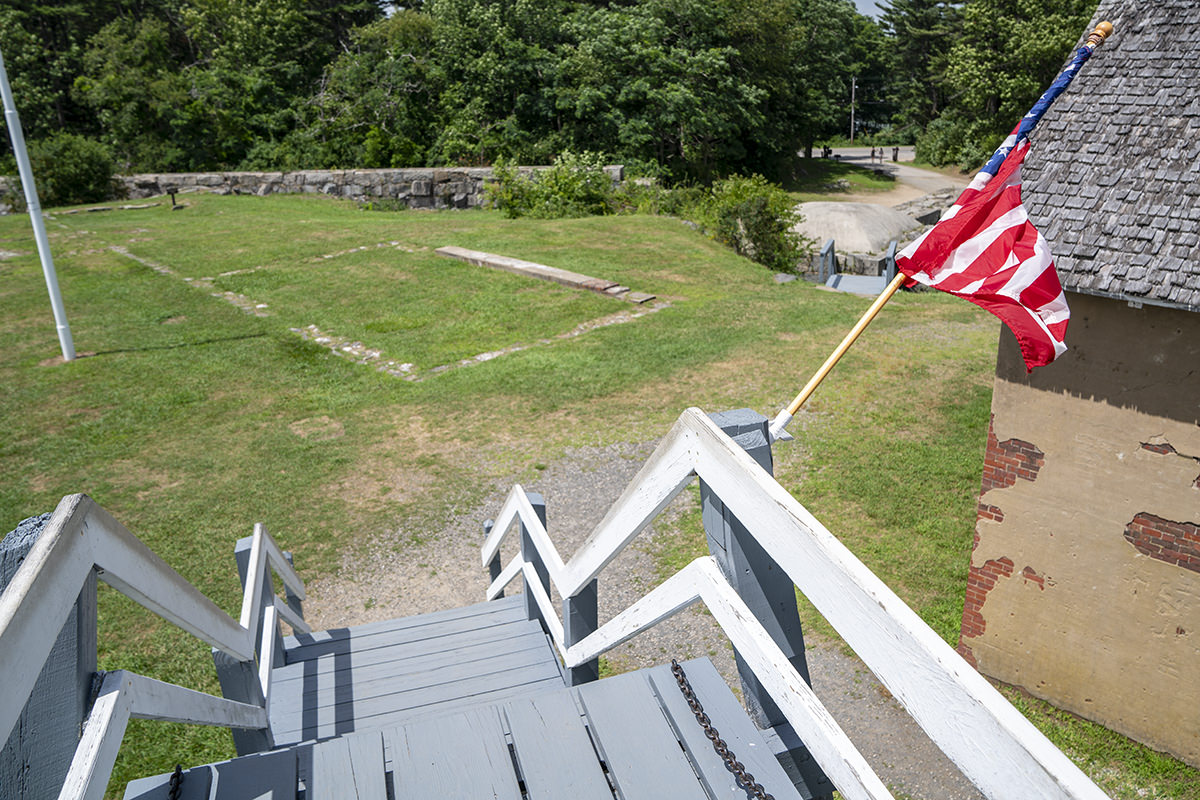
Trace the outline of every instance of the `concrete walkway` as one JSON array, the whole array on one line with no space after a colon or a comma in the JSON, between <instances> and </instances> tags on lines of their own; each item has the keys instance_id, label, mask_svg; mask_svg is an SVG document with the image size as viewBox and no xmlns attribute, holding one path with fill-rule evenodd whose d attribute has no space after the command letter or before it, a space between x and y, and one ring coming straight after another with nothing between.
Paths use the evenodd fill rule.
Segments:
<instances>
[{"instance_id":1,"label":"concrete walkway","mask_svg":"<svg viewBox=\"0 0 1200 800\"><path fill-rule=\"evenodd\" d=\"M926 194L956 189L966 188L971 176L950 176L934 171L922 169L911 165L914 155L913 147L901 147L899 153L899 162L891 161L892 147L882 148L885 158L883 162L870 160L871 147L850 147L848 148L835 148L833 152L841 161L855 165L884 171L894 176L898 182L917 189Z\"/></svg>"}]
</instances>

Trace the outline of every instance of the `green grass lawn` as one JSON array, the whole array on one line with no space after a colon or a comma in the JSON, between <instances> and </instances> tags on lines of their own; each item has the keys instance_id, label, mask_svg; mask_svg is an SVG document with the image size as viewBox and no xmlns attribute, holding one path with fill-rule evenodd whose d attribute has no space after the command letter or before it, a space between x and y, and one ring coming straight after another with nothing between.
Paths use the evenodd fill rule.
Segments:
<instances>
[{"instance_id":1,"label":"green grass lawn","mask_svg":"<svg viewBox=\"0 0 1200 800\"><path fill-rule=\"evenodd\" d=\"M319 196L227 197L189 195L188 207L56 216L48 225L77 350L96 354L63 365L27 217L0 217L0 250L23 253L0 262L0 378L4 384L0 528L51 509L65 493L86 491L231 615L241 604L232 543L263 520L309 580L336 571L341 554L397 527L435 532L449 514L478 500L496 479L551 461L572 446L656 438L688 405L714 410L749 406L771 416L790 399L870 302L798 281L779 286L768 272L670 218L635 216L553 221L507 220L489 211L379 213ZM897 296L791 426L798 439L775 450L779 480L950 642L957 640L985 441L998 322L966 303L931 292ZM109 591L101 592L100 662L208 691L217 690L208 648ZM1103 772L1116 798L1141 796L1120 786L1154 785L1167 797L1200 798L1198 774L1169 760L1145 773L1148 751L1112 734L1083 733L1083 723L1032 706L1028 713L1047 730L1068 730L1074 758ZM613 280L664 299L670 306L634 321L563 339L563 333L631 307L628 303L437 257L432 250L450 244L531 260ZM233 749L227 732L146 722L130 725L115 780L226 757ZM408 382L338 356L292 331L309 325L382 351L388 359L450 369ZM686 518L662 561L685 560L695 548L699 521ZM250 315L213 293L241 294L268 316ZM525 349L464 368L457 361L517 345Z\"/></svg>"}]
</instances>

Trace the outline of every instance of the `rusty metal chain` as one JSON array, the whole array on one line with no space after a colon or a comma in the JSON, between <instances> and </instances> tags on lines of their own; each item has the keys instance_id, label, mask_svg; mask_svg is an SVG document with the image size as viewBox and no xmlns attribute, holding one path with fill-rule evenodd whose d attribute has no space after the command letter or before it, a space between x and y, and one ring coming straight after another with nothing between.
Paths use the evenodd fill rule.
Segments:
<instances>
[{"instance_id":1,"label":"rusty metal chain","mask_svg":"<svg viewBox=\"0 0 1200 800\"><path fill-rule=\"evenodd\" d=\"M740 785L756 800L774 800L773 796L766 792L763 786L754 781L754 777L736 757L714 727L694 692L681 665L674 658L671 663L671 669L683 695L706 736L712 743L715 751L723 760Z\"/></svg>"},{"instance_id":2,"label":"rusty metal chain","mask_svg":"<svg viewBox=\"0 0 1200 800\"><path fill-rule=\"evenodd\" d=\"M181 789L181 785L184 778L181 765L177 764L169 779L167 800L179 800Z\"/></svg>"}]
</instances>

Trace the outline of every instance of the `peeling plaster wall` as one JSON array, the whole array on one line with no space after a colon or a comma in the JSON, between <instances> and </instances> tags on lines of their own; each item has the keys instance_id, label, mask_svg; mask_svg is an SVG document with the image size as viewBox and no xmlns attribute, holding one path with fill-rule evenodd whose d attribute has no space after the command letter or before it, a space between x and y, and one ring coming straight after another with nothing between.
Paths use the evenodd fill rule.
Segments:
<instances>
[{"instance_id":1,"label":"peeling plaster wall","mask_svg":"<svg viewBox=\"0 0 1200 800\"><path fill-rule=\"evenodd\" d=\"M1003 331L993 401L993 416L959 650L981 671L1200 766L1200 315L1165 309L1133 309L1118 301L1071 295L1073 315L1068 341L1073 350L1061 361L1026 377L1012 335Z\"/></svg>"}]
</instances>

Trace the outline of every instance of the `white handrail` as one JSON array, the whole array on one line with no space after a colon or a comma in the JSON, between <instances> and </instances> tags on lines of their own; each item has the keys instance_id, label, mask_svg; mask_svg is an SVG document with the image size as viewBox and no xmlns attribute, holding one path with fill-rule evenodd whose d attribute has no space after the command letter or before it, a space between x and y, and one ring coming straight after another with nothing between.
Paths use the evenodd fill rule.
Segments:
<instances>
[{"instance_id":1,"label":"white handrail","mask_svg":"<svg viewBox=\"0 0 1200 800\"><path fill-rule=\"evenodd\" d=\"M1034 797L1067 800L1101 800L1108 797L803 507L701 411L693 408L684 412L641 471L570 562L563 563L518 486L513 489L484 546L483 564L490 562L512 522L520 518L562 597L574 596L695 476L701 477L926 732L988 798ZM600 651L584 653L579 644L568 650L567 667L584 663ZM537 575L530 570L525 576L544 615L554 610L539 597ZM672 612L661 607L648 626ZM503 588L498 578L489 589L489 594ZM583 641L598 637L615 619ZM828 773L836 769L822 762Z\"/></svg>"},{"instance_id":2,"label":"white handrail","mask_svg":"<svg viewBox=\"0 0 1200 800\"><path fill-rule=\"evenodd\" d=\"M84 494L65 496L0 598L0 674L5 676L5 691L0 694L0 735L7 738L18 718L49 653L89 573L95 568L99 577L127 596L207 643L245 662L254 659L253 633L237 623Z\"/></svg>"},{"instance_id":3,"label":"white handrail","mask_svg":"<svg viewBox=\"0 0 1200 800\"><path fill-rule=\"evenodd\" d=\"M247 629L255 629L257 620L265 613L263 609L273 610L299 633L310 633L311 629L301 616L277 596L268 601L263 596L264 578L272 567L283 581L286 590L302 601L305 597L305 589L303 583L263 524L255 523L240 614L240 624ZM270 626L264 625L264 630L273 629L278 623L277 617Z\"/></svg>"},{"instance_id":4,"label":"white handrail","mask_svg":"<svg viewBox=\"0 0 1200 800\"><path fill-rule=\"evenodd\" d=\"M125 671L115 671L105 674L100 691L84 726L80 741L58 797L62 800L102 800L129 718L138 718L238 728L262 728L268 725L266 709L213 696Z\"/></svg>"},{"instance_id":5,"label":"white handrail","mask_svg":"<svg viewBox=\"0 0 1200 800\"><path fill-rule=\"evenodd\" d=\"M303 600L304 585L264 526L256 525L241 612L242 622L234 621L85 494L65 496L0 598L0 675L5 675L6 691L0 694L0 731L6 739L16 722L87 576L94 569L101 579L145 607L240 661L253 663L259 644L258 676L264 697L264 706L242 703L122 671L108 673L87 719L60 798L102 798L127 722L130 717L240 728L266 729L278 624L280 617L299 632L311 631L303 618L278 596L272 597L263 612L263 575L273 567L291 594ZM263 618L261 642L254 642L259 615Z\"/></svg>"},{"instance_id":6,"label":"white handrail","mask_svg":"<svg viewBox=\"0 0 1200 800\"><path fill-rule=\"evenodd\" d=\"M724 577L714 559L710 556L696 559L569 650L565 657L566 666L573 667L591 660L698 601L702 601L763 686L777 702L785 717L842 795L849 800L892 800L893 796L814 693L791 665L787 657Z\"/></svg>"}]
</instances>

